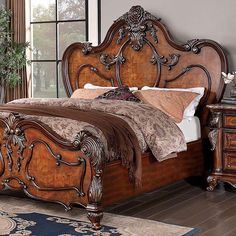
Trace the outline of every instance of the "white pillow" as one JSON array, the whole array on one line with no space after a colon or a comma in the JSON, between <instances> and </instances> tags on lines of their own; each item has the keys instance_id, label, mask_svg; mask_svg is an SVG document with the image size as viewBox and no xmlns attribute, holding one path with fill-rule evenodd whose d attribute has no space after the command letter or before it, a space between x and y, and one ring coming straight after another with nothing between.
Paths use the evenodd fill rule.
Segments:
<instances>
[{"instance_id":1,"label":"white pillow","mask_svg":"<svg viewBox=\"0 0 236 236\"><path fill-rule=\"evenodd\" d=\"M106 87L94 85L90 83L86 83L84 86L85 89L114 89L118 87ZM130 91L137 91L138 89L138 87L129 87Z\"/></svg>"},{"instance_id":2,"label":"white pillow","mask_svg":"<svg viewBox=\"0 0 236 236\"><path fill-rule=\"evenodd\" d=\"M195 112L200 101L204 94L204 92L205 88L203 87L185 88L187 89L177 88L161 88L145 86L140 90L168 90L179 91L194 92L200 94L196 97L195 97L193 101L188 105L184 111L183 117L186 118L186 117L190 117L194 116Z\"/></svg>"}]
</instances>

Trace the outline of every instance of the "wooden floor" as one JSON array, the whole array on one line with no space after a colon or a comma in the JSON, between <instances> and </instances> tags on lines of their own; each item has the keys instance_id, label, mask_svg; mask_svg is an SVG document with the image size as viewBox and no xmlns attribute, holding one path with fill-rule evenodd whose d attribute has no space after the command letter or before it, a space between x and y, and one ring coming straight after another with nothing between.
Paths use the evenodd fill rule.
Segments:
<instances>
[{"instance_id":1,"label":"wooden floor","mask_svg":"<svg viewBox=\"0 0 236 236\"><path fill-rule=\"evenodd\" d=\"M147 193L120 204L114 205L104 210L105 211L118 214L137 217L147 219L155 220L168 223L197 228L200 232L196 235L209 236L236 236L236 190L229 186L222 184L213 192L208 192L203 189L202 184L199 184L199 179L188 181L180 181L174 184L162 188L153 192Z\"/></svg>"}]
</instances>

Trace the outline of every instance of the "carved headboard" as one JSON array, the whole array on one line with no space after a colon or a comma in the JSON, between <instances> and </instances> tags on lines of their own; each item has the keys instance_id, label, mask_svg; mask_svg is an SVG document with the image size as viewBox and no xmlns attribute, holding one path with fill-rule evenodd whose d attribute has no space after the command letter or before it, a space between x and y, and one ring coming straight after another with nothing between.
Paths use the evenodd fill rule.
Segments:
<instances>
[{"instance_id":1,"label":"carved headboard","mask_svg":"<svg viewBox=\"0 0 236 236\"><path fill-rule=\"evenodd\" d=\"M151 86L180 88L197 87L201 86L206 88L206 92L201 102L200 108L202 121L206 120L206 114L202 109L206 104L213 103L221 99L224 89L224 84L221 78L221 71L227 72L227 60L222 48L219 44L211 40L199 39L190 40L183 44L176 43L161 20L152 15L140 6L133 6L129 11L115 21L109 29L103 42L98 46L93 47L90 43L75 43L69 46L64 53L62 63L62 69L64 85L68 96L70 96L75 89L82 87L88 82L98 85L110 86L111 85L124 85L141 87L145 85Z\"/></svg>"}]
</instances>

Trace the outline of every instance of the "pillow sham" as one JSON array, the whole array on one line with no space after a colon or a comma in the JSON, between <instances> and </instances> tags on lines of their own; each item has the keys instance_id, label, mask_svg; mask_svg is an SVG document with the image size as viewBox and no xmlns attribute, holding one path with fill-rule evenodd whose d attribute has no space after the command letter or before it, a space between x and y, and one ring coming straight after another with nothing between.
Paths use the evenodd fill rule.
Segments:
<instances>
[{"instance_id":1,"label":"pillow sham","mask_svg":"<svg viewBox=\"0 0 236 236\"><path fill-rule=\"evenodd\" d=\"M130 90L128 86L122 86L108 91L101 95L96 98L97 99L102 99L119 100L123 100L127 101L140 102L140 99L135 96Z\"/></svg>"},{"instance_id":2,"label":"pillow sham","mask_svg":"<svg viewBox=\"0 0 236 236\"><path fill-rule=\"evenodd\" d=\"M204 94L205 88L203 87L196 87L183 89L181 88L161 88L145 86L140 90L154 90L171 91L180 91L191 92L198 93L199 95L195 97L192 101L186 108L184 111L183 117L186 118L186 117L190 117L194 116L195 113L198 105L200 101Z\"/></svg>"},{"instance_id":3,"label":"pillow sham","mask_svg":"<svg viewBox=\"0 0 236 236\"><path fill-rule=\"evenodd\" d=\"M135 91L135 96L139 98L142 102L149 104L159 109L175 120L178 123L182 121L183 117L184 111L188 105L192 102L192 100L196 98L199 94L197 93L182 91L150 90L140 90L136 92Z\"/></svg>"},{"instance_id":4,"label":"pillow sham","mask_svg":"<svg viewBox=\"0 0 236 236\"><path fill-rule=\"evenodd\" d=\"M76 89L71 96L71 98L86 99L94 99L98 96L110 90L108 89Z\"/></svg>"},{"instance_id":5,"label":"pillow sham","mask_svg":"<svg viewBox=\"0 0 236 236\"><path fill-rule=\"evenodd\" d=\"M90 83L86 83L84 86L85 89L111 89L109 90L119 88L117 87L107 87L94 85ZM130 91L137 91L138 89L138 87L129 87Z\"/></svg>"}]
</instances>

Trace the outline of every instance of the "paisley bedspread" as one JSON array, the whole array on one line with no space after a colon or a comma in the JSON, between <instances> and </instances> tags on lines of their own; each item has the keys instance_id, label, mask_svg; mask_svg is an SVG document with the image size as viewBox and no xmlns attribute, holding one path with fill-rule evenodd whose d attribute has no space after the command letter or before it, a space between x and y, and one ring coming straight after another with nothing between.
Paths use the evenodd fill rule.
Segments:
<instances>
[{"instance_id":1,"label":"paisley bedspread","mask_svg":"<svg viewBox=\"0 0 236 236\"><path fill-rule=\"evenodd\" d=\"M158 161L165 160L169 154L186 150L187 146L182 132L171 118L159 110L149 105L145 104L125 101L116 100L94 99L96 100L64 98L58 99L47 99L21 99L12 101L10 104L26 104L52 106L60 106L63 110L63 107L74 107L75 109L103 111L119 117L126 121L135 133L139 142L140 147L143 153L149 148ZM63 118L57 117L31 116L30 117L42 122L64 138L70 141L73 141L77 133L82 130L88 130L106 143L106 141L101 131L97 128L85 122L79 122L75 120L70 120ZM109 157L109 161L119 158L114 153L110 153ZM1 113L1 116L7 116L7 113ZM29 114L24 116L29 118Z\"/></svg>"}]
</instances>

